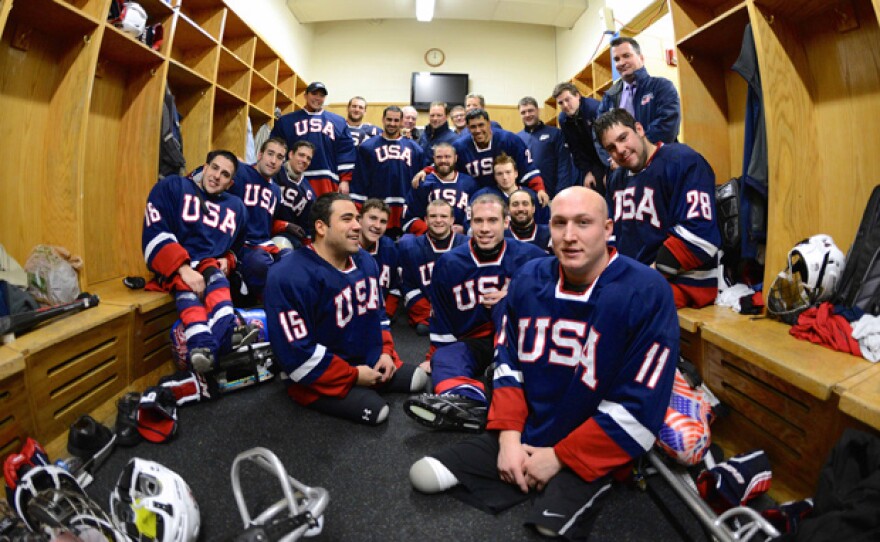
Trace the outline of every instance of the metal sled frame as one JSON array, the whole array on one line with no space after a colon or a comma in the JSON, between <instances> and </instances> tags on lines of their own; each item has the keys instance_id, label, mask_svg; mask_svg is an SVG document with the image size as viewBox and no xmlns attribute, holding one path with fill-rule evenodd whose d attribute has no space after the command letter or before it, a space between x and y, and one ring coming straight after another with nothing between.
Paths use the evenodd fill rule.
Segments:
<instances>
[{"instance_id":1,"label":"metal sled frame","mask_svg":"<svg viewBox=\"0 0 880 542\"><path fill-rule=\"evenodd\" d=\"M697 518L708 535L721 542L750 541L763 541L780 536L777 530L764 518L753 509L745 506L734 507L718 516L702 499L687 472L682 469L673 470L663 461L656 448L649 451L646 455L648 461L676 493ZM738 526L731 527L734 523Z\"/></svg>"},{"instance_id":2,"label":"metal sled frame","mask_svg":"<svg viewBox=\"0 0 880 542\"><path fill-rule=\"evenodd\" d=\"M245 529L258 525L264 525L280 517L296 518L300 517L309 519L279 540L283 542L292 542L297 540L307 531L317 525L317 521L322 515L329 501L329 493L323 488L306 486L287 474L285 467L274 453L265 448L255 447L237 455L231 467L231 477L233 492ZM241 488L240 477L241 464L246 461L251 461L271 474L276 475L285 496L253 519L250 514ZM298 503L298 499L307 501L304 507Z\"/></svg>"}]
</instances>

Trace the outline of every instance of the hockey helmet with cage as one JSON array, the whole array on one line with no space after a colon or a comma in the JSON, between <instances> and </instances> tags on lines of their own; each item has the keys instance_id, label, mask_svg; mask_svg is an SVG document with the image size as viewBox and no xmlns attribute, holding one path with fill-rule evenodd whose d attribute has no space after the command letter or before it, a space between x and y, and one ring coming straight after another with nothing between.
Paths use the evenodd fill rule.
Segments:
<instances>
[{"instance_id":1,"label":"hockey helmet with cage","mask_svg":"<svg viewBox=\"0 0 880 542\"><path fill-rule=\"evenodd\" d=\"M845 263L845 256L829 235L819 234L799 242L788 254L788 267L776 277L770 288L767 303L768 311L788 323L795 323L799 314L809 307L829 299L832 295L836 285L842 275Z\"/></svg>"},{"instance_id":2,"label":"hockey helmet with cage","mask_svg":"<svg viewBox=\"0 0 880 542\"><path fill-rule=\"evenodd\" d=\"M25 472L21 476L16 485L13 494L12 504L16 511L28 528L35 532L40 532L40 522L34 514L36 510L29 505L42 494L51 491L64 491L73 494L85 495L84 491L73 475L62 468L51 464L34 466Z\"/></svg>"},{"instance_id":3,"label":"hockey helmet with cage","mask_svg":"<svg viewBox=\"0 0 880 542\"><path fill-rule=\"evenodd\" d=\"M200 526L200 511L189 487L180 475L158 463L135 457L125 467L110 497L110 507L114 523L134 540L149 540L159 542L194 542L198 537Z\"/></svg>"},{"instance_id":4,"label":"hockey helmet with cage","mask_svg":"<svg viewBox=\"0 0 880 542\"><path fill-rule=\"evenodd\" d=\"M100 540L110 542L130 542L129 538L113 524L109 517L96 502L91 499L80 490L50 487L37 493L26 505L30 523L38 532L45 534L53 534L62 529L74 534L78 540Z\"/></svg>"}]
</instances>

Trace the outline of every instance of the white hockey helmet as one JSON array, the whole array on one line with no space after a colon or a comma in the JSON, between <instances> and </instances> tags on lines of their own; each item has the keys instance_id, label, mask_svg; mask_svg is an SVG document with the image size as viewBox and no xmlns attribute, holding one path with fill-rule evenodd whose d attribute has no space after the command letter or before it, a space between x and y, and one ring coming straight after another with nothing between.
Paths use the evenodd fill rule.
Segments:
<instances>
[{"instance_id":1,"label":"white hockey helmet","mask_svg":"<svg viewBox=\"0 0 880 542\"><path fill-rule=\"evenodd\" d=\"M145 31L147 19L147 15L145 10L139 3L133 2L125 2L122 12L119 19L115 24L116 27L135 38L139 38Z\"/></svg>"},{"instance_id":2,"label":"white hockey helmet","mask_svg":"<svg viewBox=\"0 0 880 542\"><path fill-rule=\"evenodd\" d=\"M823 234L818 234L798 243L788 254L789 267L793 273L800 273L800 280L813 302L825 301L830 298L838 281L842 275L845 264L845 256L830 236Z\"/></svg>"},{"instance_id":3,"label":"white hockey helmet","mask_svg":"<svg viewBox=\"0 0 880 542\"><path fill-rule=\"evenodd\" d=\"M132 458L121 474L115 488L110 497L110 505L112 517L118 528L124 530L129 537L138 540L149 540L159 542L194 542L198 537L200 526L200 511L189 487L180 475L158 463L140 458Z\"/></svg>"},{"instance_id":4,"label":"white hockey helmet","mask_svg":"<svg viewBox=\"0 0 880 542\"><path fill-rule=\"evenodd\" d=\"M23 474L16 485L13 495L13 506L28 528L35 532L40 532L41 524L38 517L34 515L35 509L29 505L40 495L53 490L62 490L81 495L85 495L84 491L73 475L67 471L55 465L42 465L32 467Z\"/></svg>"},{"instance_id":5,"label":"white hockey helmet","mask_svg":"<svg viewBox=\"0 0 880 542\"><path fill-rule=\"evenodd\" d=\"M776 277L770 288L767 300L768 311L789 323L795 323L800 312L831 297L844 269L845 257L829 235L819 234L798 243L788 254L788 267Z\"/></svg>"}]
</instances>

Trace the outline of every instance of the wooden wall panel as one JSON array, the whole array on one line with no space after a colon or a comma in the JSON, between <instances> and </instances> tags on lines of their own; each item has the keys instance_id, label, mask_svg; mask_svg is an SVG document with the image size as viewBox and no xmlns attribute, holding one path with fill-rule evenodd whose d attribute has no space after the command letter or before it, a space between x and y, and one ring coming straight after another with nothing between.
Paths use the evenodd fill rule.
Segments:
<instances>
[{"instance_id":1,"label":"wooden wall panel","mask_svg":"<svg viewBox=\"0 0 880 542\"><path fill-rule=\"evenodd\" d=\"M6 167L0 186L0 241L23 265L33 246L42 243L61 244L76 254L82 251L79 208L79 177L81 173L86 110L97 53L94 32L86 35L90 42L84 43L83 35L69 36L52 35L16 19L14 10L0 44L0 101L3 113L0 123L0 158Z\"/></svg>"},{"instance_id":2,"label":"wooden wall panel","mask_svg":"<svg viewBox=\"0 0 880 542\"><path fill-rule=\"evenodd\" d=\"M764 85L770 167L769 231L765 277L767 285L786 264L786 254L794 244L813 234L824 233L831 235L844 252L851 243L870 191L880 178L874 154L880 131L876 124L864 120L880 116L880 34L875 16L867 0L855 1L859 27L842 33L828 23L829 16L789 21L758 6L752 6L760 64Z\"/></svg>"}]
</instances>

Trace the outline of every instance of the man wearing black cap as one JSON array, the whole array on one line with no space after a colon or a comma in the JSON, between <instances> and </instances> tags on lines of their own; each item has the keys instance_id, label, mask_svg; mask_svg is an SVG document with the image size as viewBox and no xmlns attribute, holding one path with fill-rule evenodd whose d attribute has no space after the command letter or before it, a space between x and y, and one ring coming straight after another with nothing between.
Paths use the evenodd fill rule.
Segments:
<instances>
[{"instance_id":1,"label":"man wearing black cap","mask_svg":"<svg viewBox=\"0 0 880 542\"><path fill-rule=\"evenodd\" d=\"M337 191L347 193L355 162L355 146L345 119L341 116L323 109L327 93L325 85L320 82L312 82L306 89L304 109L284 115L276 122L270 137L280 137L286 140L290 149L296 141L307 140L315 146L315 152L311 163L304 175L311 185L317 197L325 193Z\"/></svg>"}]
</instances>

